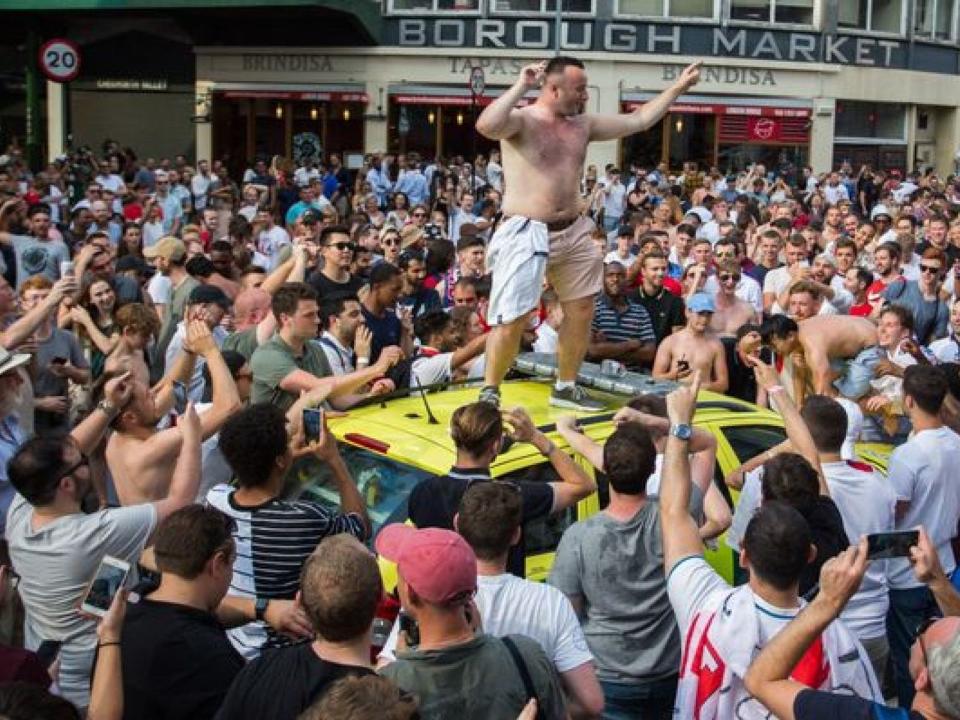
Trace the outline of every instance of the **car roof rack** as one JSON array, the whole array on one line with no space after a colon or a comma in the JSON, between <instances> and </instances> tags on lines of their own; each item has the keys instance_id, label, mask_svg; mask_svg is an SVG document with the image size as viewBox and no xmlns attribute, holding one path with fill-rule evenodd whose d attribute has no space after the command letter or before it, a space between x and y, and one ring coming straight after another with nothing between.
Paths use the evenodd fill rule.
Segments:
<instances>
[{"instance_id":1,"label":"car roof rack","mask_svg":"<svg viewBox=\"0 0 960 720\"><path fill-rule=\"evenodd\" d=\"M678 387L678 383L674 381L654 379L650 374L624 370L615 374L604 373L600 364L589 362L582 362L576 381L583 386L615 394L633 397L640 394L666 395ZM552 353L525 352L518 355L513 366L517 371L537 378L555 378L558 372L557 355Z\"/></svg>"}]
</instances>

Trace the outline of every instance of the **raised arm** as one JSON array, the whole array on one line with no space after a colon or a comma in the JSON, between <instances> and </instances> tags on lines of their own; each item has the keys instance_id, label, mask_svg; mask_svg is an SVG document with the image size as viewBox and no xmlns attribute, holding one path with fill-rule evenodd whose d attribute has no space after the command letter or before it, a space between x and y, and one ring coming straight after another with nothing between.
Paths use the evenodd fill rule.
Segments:
<instances>
[{"instance_id":1,"label":"raised arm","mask_svg":"<svg viewBox=\"0 0 960 720\"><path fill-rule=\"evenodd\" d=\"M62 300L76 291L78 286L75 279L71 274L56 281L46 298L11 325L0 337L0 343L5 349L10 350L25 342L47 318L51 313L55 312Z\"/></svg>"},{"instance_id":2,"label":"raised arm","mask_svg":"<svg viewBox=\"0 0 960 720\"><path fill-rule=\"evenodd\" d=\"M539 88L545 78L546 61L528 65L522 69L519 77L515 83L483 110L476 123L477 132L491 140L502 140L511 138L519 133L522 128L522 117L516 106L528 90Z\"/></svg>"},{"instance_id":3,"label":"raised arm","mask_svg":"<svg viewBox=\"0 0 960 720\"><path fill-rule=\"evenodd\" d=\"M176 430L181 434L179 453L166 497L154 504L157 512L157 526L173 512L194 502L198 492L201 473L201 421L196 412L191 401L187 406L185 412L180 416Z\"/></svg>"},{"instance_id":4,"label":"raised arm","mask_svg":"<svg viewBox=\"0 0 960 720\"><path fill-rule=\"evenodd\" d=\"M104 400L100 403L78 424L74 427L70 434L81 452L88 455L92 454L103 438L109 426L129 400L132 392L131 374L129 371L119 376L108 380L104 387Z\"/></svg>"},{"instance_id":5,"label":"raised arm","mask_svg":"<svg viewBox=\"0 0 960 720\"><path fill-rule=\"evenodd\" d=\"M603 449L601 445L583 433L577 425L575 416L562 416L556 420L556 427L558 432L564 439L572 450L586 459L596 470L603 471L604 466L603 457Z\"/></svg>"},{"instance_id":6,"label":"raised arm","mask_svg":"<svg viewBox=\"0 0 960 720\"><path fill-rule=\"evenodd\" d=\"M668 575L676 563L684 557L703 554L703 546L697 524L688 512L691 489L691 478L688 442L668 433L660 490L660 507L664 556L664 572ZM694 372L693 379L689 386L680 386L666 397L668 415L671 425L690 425L696 408L696 398L700 388L700 370Z\"/></svg>"},{"instance_id":7,"label":"raised arm","mask_svg":"<svg viewBox=\"0 0 960 720\"><path fill-rule=\"evenodd\" d=\"M187 329L187 339L184 346L188 351L203 356L210 374L212 387L212 406L200 419L202 439L206 440L217 432L231 415L239 410L241 404L236 385L219 349L216 345L206 324L201 321L191 321Z\"/></svg>"},{"instance_id":8,"label":"raised arm","mask_svg":"<svg viewBox=\"0 0 960 720\"><path fill-rule=\"evenodd\" d=\"M677 98L698 82L702 60L685 67L676 82L653 99L631 113L611 115L594 115L590 117L590 141L613 140L644 131L652 126L663 117Z\"/></svg>"},{"instance_id":9,"label":"raised arm","mask_svg":"<svg viewBox=\"0 0 960 720\"><path fill-rule=\"evenodd\" d=\"M537 428L528 414L520 407L503 412L504 421L512 428L511 437L518 442L527 442L531 444L548 459L562 481L551 483L554 494L552 512L556 513L573 505L590 495L597 487L595 482L571 457L562 451Z\"/></svg>"}]
</instances>

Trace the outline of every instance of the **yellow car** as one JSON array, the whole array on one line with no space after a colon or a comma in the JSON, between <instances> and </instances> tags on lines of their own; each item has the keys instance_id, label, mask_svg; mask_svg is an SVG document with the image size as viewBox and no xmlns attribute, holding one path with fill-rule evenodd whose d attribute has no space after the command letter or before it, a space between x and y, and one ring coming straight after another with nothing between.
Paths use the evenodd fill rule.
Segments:
<instances>
[{"instance_id":1,"label":"yellow car","mask_svg":"<svg viewBox=\"0 0 960 720\"><path fill-rule=\"evenodd\" d=\"M468 387L412 395L352 410L347 417L330 421L330 429L341 443L341 452L366 501L375 533L386 524L407 521L407 498L419 481L434 475L445 475L455 462L455 448L448 431L450 417L458 407L476 401L476 388ZM718 440L715 480L733 507L738 495L725 487L723 478L738 466L786 439L780 415L749 403L707 391L701 391L693 424L712 433ZM600 511L600 493L595 493L563 513L525 525L526 577L541 582L547 578L562 532L575 521L584 519ZM536 424L559 448L571 451L554 427L556 419L571 412L551 407L548 402L552 381L534 379L508 382L503 385L503 407L523 406ZM491 467L492 476L502 478L556 480L551 464L530 444L516 443L497 458ZM611 419L616 410L626 404L630 397L593 391L593 395L607 402L609 410L598 414L578 414L579 423L588 437L601 442L615 431ZM336 506L338 498L317 475L305 470L300 477L302 495ZM707 559L729 583L734 581L735 557L721 535L717 550L707 550ZM862 445L857 447L861 457L885 472L889 446ZM396 584L391 569L384 572L388 589ZM593 468L579 455L574 458L593 474Z\"/></svg>"}]
</instances>

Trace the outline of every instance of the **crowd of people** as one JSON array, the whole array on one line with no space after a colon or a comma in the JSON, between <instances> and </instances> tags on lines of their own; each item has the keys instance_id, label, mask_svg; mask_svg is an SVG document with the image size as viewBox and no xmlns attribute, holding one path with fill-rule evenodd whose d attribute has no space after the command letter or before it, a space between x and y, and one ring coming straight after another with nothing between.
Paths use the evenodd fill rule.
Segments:
<instances>
[{"instance_id":1,"label":"crowd of people","mask_svg":"<svg viewBox=\"0 0 960 720\"><path fill-rule=\"evenodd\" d=\"M500 386L488 384L491 339L508 304L487 270L508 267L500 232L525 232L524 217L503 215L506 178L499 151L470 160L373 153L359 172L347 172L338 157L257 160L235 182L223 161L139 158L107 142L101 152L79 151L33 173L11 147L0 166L0 714L10 718L515 718L819 718L849 710L851 717L960 718L960 597L952 583L960 503L960 254L960 178L858 169L793 175L758 165L724 175L716 168L585 168L574 227L590 234L577 262L603 268L599 294L575 298L551 281L529 288L539 307L522 313L516 339L525 349L551 355L582 344L586 360L676 383L667 397L640 395L615 412L613 435L599 444L580 431L575 415L557 415L556 436L596 469L590 474L517 408L500 410ZM345 412L374 398L462 381L483 387L479 401L459 407L449 422L457 459L447 476L425 479L409 496L410 525L371 526L366 503L330 431L310 441L302 423L305 407ZM771 408L782 416L787 438L718 481L716 437L691 425L701 388ZM523 579L524 523L561 513L596 492L601 479L605 507L564 532L546 585ZM530 443L550 464L552 481L491 482L490 467L506 443ZM78 610L105 555L131 564L130 579L101 620ZM339 508L288 495L287 476L303 458L323 466ZM397 566L399 615L376 658L370 657L374 627L383 632L384 586L372 549ZM864 535L919 529L908 557L869 561ZM746 579L734 588L709 565L704 553L725 531ZM602 410L604 402L558 382L550 402L574 410ZM894 444L885 476L857 457L861 440ZM506 138L508 121L481 120L479 130ZM571 311L589 325L588 337L570 336Z\"/></svg>"}]
</instances>

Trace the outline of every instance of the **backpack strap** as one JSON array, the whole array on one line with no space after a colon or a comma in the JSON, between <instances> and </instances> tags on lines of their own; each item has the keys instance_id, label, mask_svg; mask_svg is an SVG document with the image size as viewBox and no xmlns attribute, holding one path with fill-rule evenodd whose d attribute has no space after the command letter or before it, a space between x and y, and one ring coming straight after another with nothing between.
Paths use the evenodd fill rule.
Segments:
<instances>
[{"instance_id":1,"label":"backpack strap","mask_svg":"<svg viewBox=\"0 0 960 720\"><path fill-rule=\"evenodd\" d=\"M518 671L526 693L528 702L531 698L537 700L537 711L536 720L545 720L544 710L537 694L530 674L526 664L519 650L516 645L510 637L504 637L500 639L509 652L514 663Z\"/></svg>"}]
</instances>

